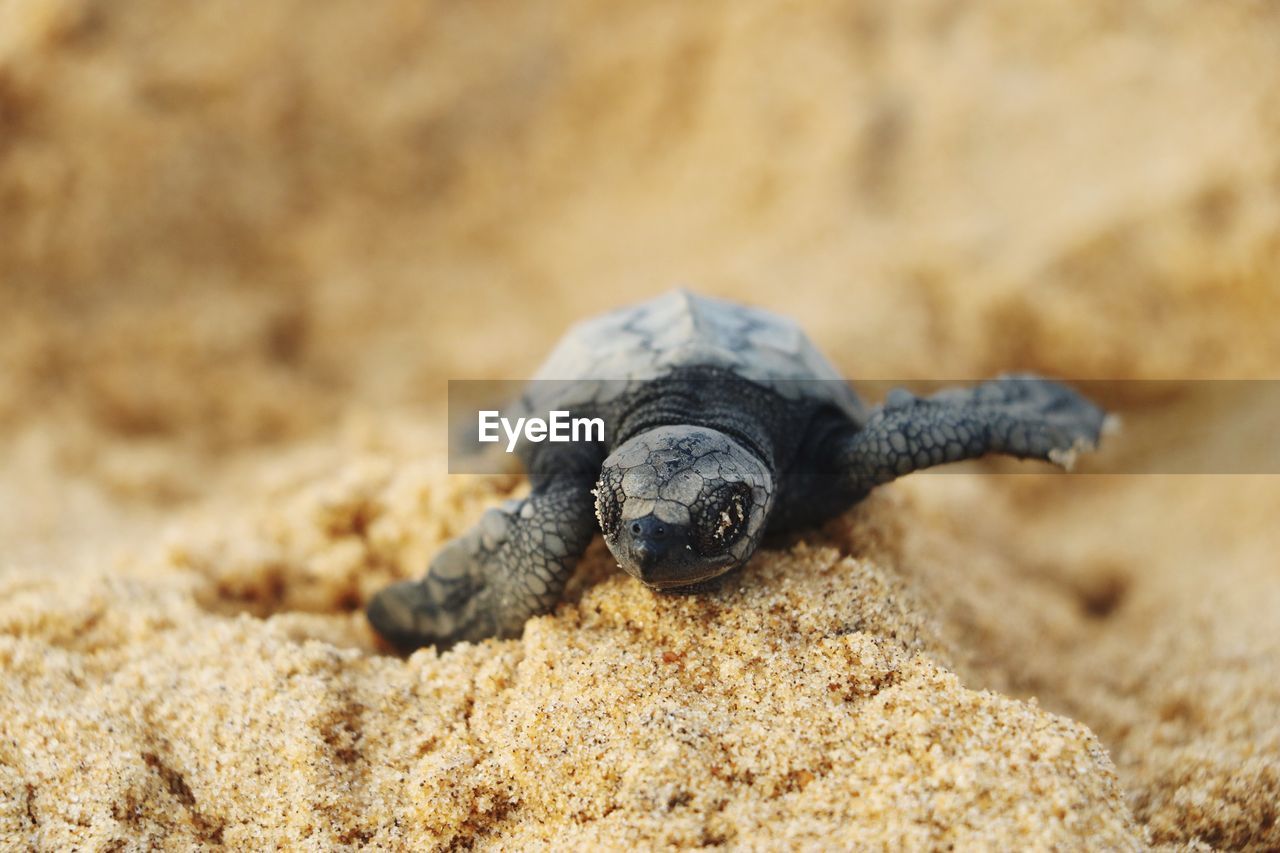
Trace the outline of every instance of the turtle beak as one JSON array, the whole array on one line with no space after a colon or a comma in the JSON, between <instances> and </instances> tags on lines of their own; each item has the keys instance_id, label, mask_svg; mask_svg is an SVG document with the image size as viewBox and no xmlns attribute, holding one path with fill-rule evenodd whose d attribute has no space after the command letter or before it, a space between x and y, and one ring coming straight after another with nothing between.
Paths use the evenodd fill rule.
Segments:
<instances>
[{"instance_id":1,"label":"turtle beak","mask_svg":"<svg viewBox=\"0 0 1280 853\"><path fill-rule=\"evenodd\" d=\"M685 526L664 521L651 514L644 517L623 522L615 539L606 543L627 573L654 589L673 589L704 581L723 573L732 563L731 559L709 562L695 555Z\"/></svg>"},{"instance_id":2,"label":"turtle beak","mask_svg":"<svg viewBox=\"0 0 1280 853\"><path fill-rule=\"evenodd\" d=\"M644 583L651 585L662 585L667 573L663 568L675 548L682 551L687 539L682 528L663 521L652 514L623 523L619 544L624 554L624 568Z\"/></svg>"}]
</instances>

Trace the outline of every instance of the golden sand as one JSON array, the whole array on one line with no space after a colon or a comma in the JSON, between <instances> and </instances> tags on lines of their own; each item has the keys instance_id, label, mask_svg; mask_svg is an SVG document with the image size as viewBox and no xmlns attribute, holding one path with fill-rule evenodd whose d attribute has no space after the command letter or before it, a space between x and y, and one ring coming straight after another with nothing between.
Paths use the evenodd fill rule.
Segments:
<instances>
[{"instance_id":1,"label":"golden sand","mask_svg":"<svg viewBox=\"0 0 1280 853\"><path fill-rule=\"evenodd\" d=\"M792 314L843 370L857 378L968 378L1016 367L1076 378L1273 377L1280 373L1280 59L1280 16L1266 3L1113 6L1107 2L794 4L417 4L173 4L19 0L0 6L0 822L0 846L38 849L434 847L1140 847L1157 844L1273 849L1280 846L1280 525L1280 486L1271 477L1091 475L1138 457L1195 460L1244 440L1232 423L1178 445L1166 427L1179 402L1137 387L1110 392L1135 427L1075 476L978 476L1037 469L988 464L890 485L838 520L765 551L720 592L696 597L658 596L617 572L597 541L557 613L530 621L523 638L397 658L378 648L359 609L387 581L419 574L440 544L522 483L444 474L446 379L525 376L571 320L684 283Z\"/></svg>"},{"instance_id":2,"label":"golden sand","mask_svg":"<svg viewBox=\"0 0 1280 853\"><path fill-rule=\"evenodd\" d=\"M407 662L374 653L371 634L357 614L342 614L425 546L469 515L486 482L466 483L394 462L414 455L408 447L379 456L332 451L345 475L272 494L241 529L204 529L113 575L19 573L7 580L2 620L7 715L0 731L6 751L6 834L50 847L158 840L177 845L216 840L236 847L375 844L417 849L459 841L559 845L674 844L1070 844L1080 839L1131 847L1141 839L1102 744L1084 726L1025 702L966 687L945 665L952 655L926 605L885 556L860 556L820 543L763 554L740 579L717 594L699 597L659 596L617 572L598 544L580 574L572 602L529 625L522 640L416 653ZM880 499L851 515L840 534L872 544L904 509Z\"/></svg>"}]
</instances>

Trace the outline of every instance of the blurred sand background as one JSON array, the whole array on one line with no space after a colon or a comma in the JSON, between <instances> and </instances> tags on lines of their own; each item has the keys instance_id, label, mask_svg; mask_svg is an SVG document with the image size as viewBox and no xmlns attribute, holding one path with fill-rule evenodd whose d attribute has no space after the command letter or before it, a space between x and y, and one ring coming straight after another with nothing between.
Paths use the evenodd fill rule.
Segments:
<instances>
[{"instance_id":1,"label":"blurred sand background","mask_svg":"<svg viewBox=\"0 0 1280 853\"><path fill-rule=\"evenodd\" d=\"M126 849L136 844L337 847L847 844L1280 847L1279 481L1253 476L986 476L920 477L894 484L825 529L752 562L739 588L701 599L658 597L617 575L597 542L561 611L530 623L523 639L401 659L380 654L358 609L388 579L419 574L436 548L520 482L445 475L443 396L447 379L526 377L570 321L683 284L790 313L850 377L967 380L1018 367L1079 379L1280 378L1280 9L1267 2L707 3L192 3L11 0L0 4L0 665L0 839L10 847ZM1120 391L1107 402L1150 424L1177 416L1177 400ZM1206 449L1119 440L1092 468L1135 454L1192 454Z\"/></svg>"}]
</instances>

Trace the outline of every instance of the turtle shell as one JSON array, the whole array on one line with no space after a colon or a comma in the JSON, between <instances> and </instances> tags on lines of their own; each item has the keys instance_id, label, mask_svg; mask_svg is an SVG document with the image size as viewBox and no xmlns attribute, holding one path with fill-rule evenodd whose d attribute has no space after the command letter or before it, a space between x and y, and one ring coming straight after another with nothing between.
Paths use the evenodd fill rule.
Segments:
<instances>
[{"instance_id":1,"label":"turtle shell","mask_svg":"<svg viewBox=\"0 0 1280 853\"><path fill-rule=\"evenodd\" d=\"M615 310L579 323L567 332L535 376L534 386L526 399L537 408L574 408L604 405L634 390L637 384L660 379L683 367L710 367L726 370L741 378L767 386L785 398L801 403L833 405L859 424L865 422L867 412L856 394L830 362L820 353L794 321L763 310L677 290L643 303Z\"/></svg>"}]
</instances>

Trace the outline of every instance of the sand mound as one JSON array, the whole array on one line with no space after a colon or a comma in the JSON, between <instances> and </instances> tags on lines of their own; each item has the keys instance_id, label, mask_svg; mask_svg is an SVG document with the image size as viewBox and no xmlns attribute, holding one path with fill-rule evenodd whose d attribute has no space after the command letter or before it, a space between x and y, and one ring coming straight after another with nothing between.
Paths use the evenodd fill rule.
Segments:
<instances>
[{"instance_id":1,"label":"sand mound","mask_svg":"<svg viewBox=\"0 0 1280 853\"><path fill-rule=\"evenodd\" d=\"M722 592L702 597L661 596L609 570L608 554L596 546L559 614L531 621L522 640L417 653L406 662L370 652L372 639L354 607L364 586L400 572L399 565L457 525L494 484L476 479L463 485L419 469L389 474L391 459L366 458L342 472L277 493L255 510L218 515L221 531L200 527L174 535L161 556L103 575L12 573L0 588L0 658L3 662L3 831L10 840L57 848L78 844L220 842L237 846L376 844L422 849L457 842L507 842L515 845L708 844L1068 845L1083 836L1110 846L1139 846L1142 835L1129 813L1105 749L1084 726L1028 703L965 687L944 663L951 657L917 588L878 559L802 543L764 554ZM896 536L890 501L876 501L854 515L850 535L865 543Z\"/></svg>"}]
</instances>

